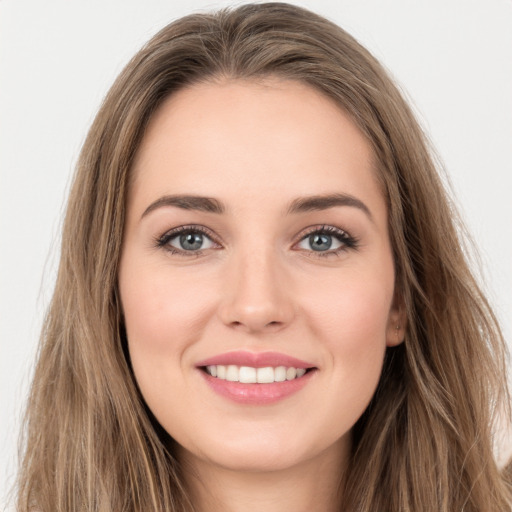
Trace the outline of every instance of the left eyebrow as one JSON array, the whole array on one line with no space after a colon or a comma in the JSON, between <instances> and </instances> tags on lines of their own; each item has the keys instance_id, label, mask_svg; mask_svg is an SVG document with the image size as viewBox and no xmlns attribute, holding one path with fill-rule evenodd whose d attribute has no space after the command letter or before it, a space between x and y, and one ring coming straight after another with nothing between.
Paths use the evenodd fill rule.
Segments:
<instances>
[{"instance_id":1,"label":"left eyebrow","mask_svg":"<svg viewBox=\"0 0 512 512\"><path fill-rule=\"evenodd\" d=\"M321 195L298 198L292 201L288 209L288 214L319 210L324 210L339 206L345 206L357 208L364 212L373 223L373 217L370 210L365 203L353 196L346 194L337 193L335 194Z\"/></svg>"},{"instance_id":2,"label":"left eyebrow","mask_svg":"<svg viewBox=\"0 0 512 512\"><path fill-rule=\"evenodd\" d=\"M224 205L219 201L213 198L199 196L185 195L167 195L158 199L148 206L141 216L141 219L151 212L162 207L171 206L186 210L193 210L206 212L210 213L221 214L225 211Z\"/></svg>"}]
</instances>

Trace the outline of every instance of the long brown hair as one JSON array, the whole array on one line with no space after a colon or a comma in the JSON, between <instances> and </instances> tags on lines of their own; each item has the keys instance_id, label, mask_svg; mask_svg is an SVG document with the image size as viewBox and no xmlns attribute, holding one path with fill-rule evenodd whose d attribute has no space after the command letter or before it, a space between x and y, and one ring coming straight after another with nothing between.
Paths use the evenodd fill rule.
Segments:
<instances>
[{"instance_id":1,"label":"long brown hair","mask_svg":"<svg viewBox=\"0 0 512 512\"><path fill-rule=\"evenodd\" d=\"M194 14L167 25L131 60L108 93L83 146L68 204L63 233L61 261L54 296L47 316L27 411L24 458L21 465L18 511L176 511L192 510L172 448L144 404L130 369L117 290L117 278L131 165L149 119L165 98L192 83L222 79L255 79L271 76L307 83L343 107L366 136L380 165L377 171L388 204L390 230L399 290L408 319L405 343L388 349L379 386L372 402L353 429L353 450L343 494L343 511L503 512L510 509L510 489L493 458L493 424L497 408L508 408L504 343L497 322L469 269L461 225L443 187L425 137L401 94L378 62L348 34L334 24L306 10L283 3L249 4L211 14Z\"/></svg>"}]
</instances>

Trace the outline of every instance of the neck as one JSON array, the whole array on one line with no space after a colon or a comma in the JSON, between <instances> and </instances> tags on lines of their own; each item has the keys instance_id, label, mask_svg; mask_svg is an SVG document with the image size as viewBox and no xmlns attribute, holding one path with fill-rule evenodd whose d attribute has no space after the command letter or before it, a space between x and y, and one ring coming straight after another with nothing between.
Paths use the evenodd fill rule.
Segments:
<instances>
[{"instance_id":1,"label":"neck","mask_svg":"<svg viewBox=\"0 0 512 512\"><path fill-rule=\"evenodd\" d=\"M345 446L331 447L328 452L319 454L313 458L289 468L270 470L239 470L219 466L207 461L201 460L189 453L182 455L181 460L187 487L197 512L260 512L282 512L290 509L296 512L334 512L340 510L342 482L348 454Z\"/></svg>"}]
</instances>

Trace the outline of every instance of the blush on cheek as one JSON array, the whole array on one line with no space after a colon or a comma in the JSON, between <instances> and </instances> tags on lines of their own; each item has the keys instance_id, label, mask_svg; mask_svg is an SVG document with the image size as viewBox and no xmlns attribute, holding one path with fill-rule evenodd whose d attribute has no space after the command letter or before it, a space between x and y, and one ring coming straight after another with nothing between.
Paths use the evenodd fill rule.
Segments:
<instances>
[{"instance_id":1,"label":"blush on cheek","mask_svg":"<svg viewBox=\"0 0 512 512\"><path fill-rule=\"evenodd\" d=\"M176 345L172 343L173 338L182 338L181 332L193 333L193 326L198 318L198 294L189 290L184 292L175 284L162 281L156 283L152 281L146 282L141 278L140 282L134 278L130 283L132 288L124 291L123 309L127 330L133 339L143 342L148 350L157 350L165 352L166 348L176 350Z\"/></svg>"},{"instance_id":2,"label":"blush on cheek","mask_svg":"<svg viewBox=\"0 0 512 512\"><path fill-rule=\"evenodd\" d=\"M332 338L342 338L358 344L368 342L372 343L379 339L385 340L386 330L388 323L389 310L391 306L392 297L381 289L365 289L360 283L358 287L354 287L352 291L345 287L341 293L339 289L329 295L321 297L312 297L309 302L311 315L318 327L323 333L327 333Z\"/></svg>"},{"instance_id":3,"label":"blush on cheek","mask_svg":"<svg viewBox=\"0 0 512 512\"><path fill-rule=\"evenodd\" d=\"M384 289L373 285L367 286L359 281L359 286L345 287L342 294L338 292L336 301L332 299L321 312L319 308L312 316L320 320L316 325L319 335L323 334L324 343L329 346L330 352L337 355L333 360L339 385L347 395L354 398L350 401L357 410L353 411L355 417L365 409L371 398L379 381L386 348L386 336L391 294Z\"/></svg>"}]
</instances>

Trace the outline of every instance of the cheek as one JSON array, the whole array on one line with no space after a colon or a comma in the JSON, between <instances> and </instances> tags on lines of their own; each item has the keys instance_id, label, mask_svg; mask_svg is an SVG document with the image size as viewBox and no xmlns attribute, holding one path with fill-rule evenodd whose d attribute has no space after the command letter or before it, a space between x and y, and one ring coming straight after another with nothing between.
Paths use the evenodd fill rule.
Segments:
<instances>
[{"instance_id":1,"label":"cheek","mask_svg":"<svg viewBox=\"0 0 512 512\"><path fill-rule=\"evenodd\" d=\"M138 386L148 406L163 425L169 424L168 410L186 414L187 401L182 398L187 396L186 383L183 379L189 349L202 337L212 298L199 291L199 285L195 280L185 279L180 280L161 265L150 265L145 261L139 265L134 257L132 261L126 259L121 266L119 284L131 363Z\"/></svg>"},{"instance_id":2,"label":"cheek","mask_svg":"<svg viewBox=\"0 0 512 512\"><path fill-rule=\"evenodd\" d=\"M181 282L167 275L164 268L160 271L149 268L141 271L132 273L130 278L124 280L120 279L121 284L120 289L123 309L128 336L131 342L144 344L148 350L164 351L170 349L174 350L182 344L193 341L200 333L201 320L208 309L208 300L204 293L199 293L195 281Z\"/></svg>"},{"instance_id":3,"label":"cheek","mask_svg":"<svg viewBox=\"0 0 512 512\"><path fill-rule=\"evenodd\" d=\"M392 274L388 280L378 279L368 276L364 279L345 277L336 282L330 280L322 289L322 293L310 294L307 309L307 315L310 325L327 350L332 368L333 389L343 389L344 395L352 397L351 404L354 408L354 416L361 414L374 392L380 377L386 346L386 337L393 294L393 281Z\"/></svg>"},{"instance_id":4,"label":"cheek","mask_svg":"<svg viewBox=\"0 0 512 512\"><path fill-rule=\"evenodd\" d=\"M138 384L150 408L156 413L161 405L169 400L168 390L182 385L179 379L187 360L187 350L197 342L202 336L211 301L204 293L200 294L195 280L178 279L159 265L139 265L132 262L121 267L119 283L131 363Z\"/></svg>"},{"instance_id":5,"label":"cheek","mask_svg":"<svg viewBox=\"0 0 512 512\"><path fill-rule=\"evenodd\" d=\"M304 308L315 329L334 342L342 340L349 345L355 344L361 350L366 344L385 343L386 330L393 297L393 281L392 274L388 280L378 279L374 275L356 276L347 274L341 275L338 279L330 277L323 282L317 282L315 287L309 286L302 292Z\"/></svg>"}]
</instances>

